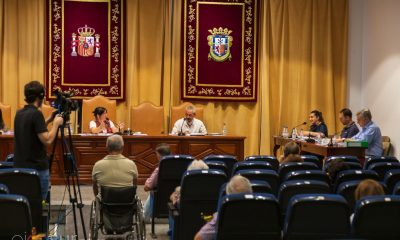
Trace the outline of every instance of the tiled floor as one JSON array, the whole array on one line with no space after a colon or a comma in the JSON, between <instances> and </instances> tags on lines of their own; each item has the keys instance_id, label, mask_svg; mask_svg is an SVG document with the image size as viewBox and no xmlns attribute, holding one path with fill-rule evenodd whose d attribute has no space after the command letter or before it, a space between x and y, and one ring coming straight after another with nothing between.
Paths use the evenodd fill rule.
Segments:
<instances>
[{"instance_id":1,"label":"tiled floor","mask_svg":"<svg viewBox=\"0 0 400 240\"><path fill-rule=\"evenodd\" d=\"M66 222L65 226L61 224L59 228L59 232L66 236L72 236L75 232L74 227L73 214L71 210L68 191L64 185L56 185L51 187L51 199L53 208L52 212L56 211L55 216L56 214L55 220L60 216L62 217L65 212L67 212L67 214L65 222ZM82 208L83 216L85 223L85 227L88 231L89 228L90 208L92 201L94 198L92 188L92 186L86 186L80 186L81 192L82 200L84 207ZM167 221L161 218L156 225L156 230L157 240L165 240L169 239L168 234L167 236L168 226ZM144 204L147 197L147 193L143 191L143 186L138 186L137 193ZM78 211L77 211L79 239L83 239L82 226L80 219L79 221L80 216ZM151 224L146 224L147 239L152 239L150 234L151 230ZM61 215L58 211L60 209L59 205L69 205L66 207L67 211L61 211ZM49 228L51 229L55 226L53 225ZM100 236L99 239L105 239Z\"/></svg>"}]
</instances>

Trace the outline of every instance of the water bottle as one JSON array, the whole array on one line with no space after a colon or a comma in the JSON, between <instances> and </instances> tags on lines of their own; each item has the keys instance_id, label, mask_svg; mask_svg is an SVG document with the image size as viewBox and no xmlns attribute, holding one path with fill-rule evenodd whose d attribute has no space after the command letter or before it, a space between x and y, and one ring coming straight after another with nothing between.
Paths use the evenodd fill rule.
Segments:
<instances>
[{"instance_id":1,"label":"water bottle","mask_svg":"<svg viewBox=\"0 0 400 240\"><path fill-rule=\"evenodd\" d=\"M227 128L226 123L223 124L222 135L226 136L228 132L227 133Z\"/></svg>"},{"instance_id":2,"label":"water bottle","mask_svg":"<svg viewBox=\"0 0 400 240\"><path fill-rule=\"evenodd\" d=\"M292 131L292 139L296 139L297 135L297 130L295 127Z\"/></svg>"},{"instance_id":3,"label":"water bottle","mask_svg":"<svg viewBox=\"0 0 400 240\"><path fill-rule=\"evenodd\" d=\"M282 137L287 138L288 136L288 129L285 125L282 130Z\"/></svg>"}]
</instances>

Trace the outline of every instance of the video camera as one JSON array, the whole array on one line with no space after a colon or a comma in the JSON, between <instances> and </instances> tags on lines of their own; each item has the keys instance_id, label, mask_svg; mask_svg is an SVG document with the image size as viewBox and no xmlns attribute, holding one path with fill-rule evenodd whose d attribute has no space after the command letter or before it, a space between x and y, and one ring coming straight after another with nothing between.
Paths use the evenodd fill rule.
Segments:
<instances>
[{"instance_id":1,"label":"video camera","mask_svg":"<svg viewBox=\"0 0 400 240\"><path fill-rule=\"evenodd\" d=\"M79 106L77 102L71 99L74 95L72 92L68 91L64 91L64 93L60 88L56 88L53 92L56 97L56 99L53 104L53 107L58 110L58 114L61 114L64 119L64 122L69 122L71 112L77 110Z\"/></svg>"}]
</instances>

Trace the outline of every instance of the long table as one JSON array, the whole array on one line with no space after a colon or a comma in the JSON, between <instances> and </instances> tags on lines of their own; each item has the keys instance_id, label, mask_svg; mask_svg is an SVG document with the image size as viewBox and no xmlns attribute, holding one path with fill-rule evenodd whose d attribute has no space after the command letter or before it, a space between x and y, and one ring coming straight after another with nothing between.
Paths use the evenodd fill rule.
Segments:
<instances>
[{"instance_id":1,"label":"long table","mask_svg":"<svg viewBox=\"0 0 400 240\"><path fill-rule=\"evenodd\" d=\"M166 143L170 145L172 153L177 154L187 154L191 155L197 159L200 159L211 154L228 154L236 156L239 160L243 160L244 156L244 143L245 137L241 136L179 136L161 135L159 136L123 136L125 145L123 155L134 161L138 169L139 175L138 183L143 184L157 166L158 162L154 149L160 143ZM91 135L72 135L72 138L77 165L79 171L81 183L86 184L91 184L91 175L92 169L95 163L107 155L106 144L106 140L107 136ZM63 160L61 154L60 142L58 140L54 162L52 163L51 178L52 184L64 184L64 169ZM13 152L13 135L0 135L0 160L4 160L8 154ZM47 151L50 152L51 148Z\"/></svg>"},{"instance_id":2,"label":"long table","mask_svg":"<svg viewBox=\"0 0 400 240\"><path fill-rule=\"evenodd\" d=\"M333 146L326 146L318 144L305 142L306 141L294 140L289 138L285 138L280 136L274 136L274 145L273 152L276 157L277 153L277 150L282 146L289 142L294 141L300 146L301 152L304 152L318 155L326 157L330 156L341 155L350 155L357 156L360 160L362 164L365 159L365 148L357 147L353 147Z\"/></svg>"}]
</instances>

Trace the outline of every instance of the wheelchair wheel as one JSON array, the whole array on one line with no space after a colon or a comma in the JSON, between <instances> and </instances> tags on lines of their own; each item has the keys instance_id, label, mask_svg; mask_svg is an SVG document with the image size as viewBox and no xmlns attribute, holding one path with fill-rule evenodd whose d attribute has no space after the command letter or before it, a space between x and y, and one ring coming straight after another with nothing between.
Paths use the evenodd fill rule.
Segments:
<instances>
[{"instance_id":1,"label":"wheelchair wheel","mask_svg":"<svg viewBox=\"0 0 400 240\"><path fill-rule=\"evenodd\" d=\"M136 235L138 240L145 240L146 238L146 225L144 219L144 214L143 205L140 199L136 196L136 214L135 218L136 226Z\"/></svg>"},{"instance_id":2,"label":"wheelchair wheel","mask_svg":"<svg viewBox=\"0 0 400 240\"><path fill-rule=\"evenodd\" d=\"M97 215L96 217L97 212L96 205L96 201L93 201L91 207L90 220L90 224L89 239L93 240L97 240L98 238L98 230Z\"/></svg>"}]
</instances>

